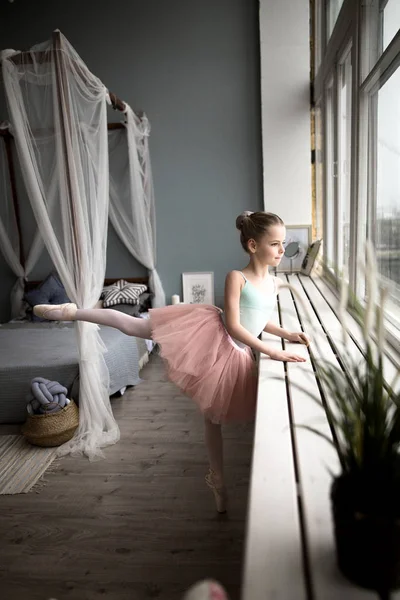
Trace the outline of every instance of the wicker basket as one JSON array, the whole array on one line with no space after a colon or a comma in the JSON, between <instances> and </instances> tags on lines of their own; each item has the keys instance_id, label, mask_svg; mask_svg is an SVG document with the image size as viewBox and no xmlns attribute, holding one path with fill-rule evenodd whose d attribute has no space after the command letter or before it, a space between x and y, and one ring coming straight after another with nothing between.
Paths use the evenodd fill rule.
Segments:
<instances>
[{"instance_id":1,"label":"wicker basket","mask_svg":"<svg viewBox=\"0 0 400 600\"><path fill-rule=\"evenodd\" d=\"M44 447L48 447L59 446L72 438L79 424L79 411L77 406L72 399L71 402L64 408L57 412L52 414L34 415L29 415L26 422L21 428L21 432L31 444Z\"/></svg>"}]
</instances>

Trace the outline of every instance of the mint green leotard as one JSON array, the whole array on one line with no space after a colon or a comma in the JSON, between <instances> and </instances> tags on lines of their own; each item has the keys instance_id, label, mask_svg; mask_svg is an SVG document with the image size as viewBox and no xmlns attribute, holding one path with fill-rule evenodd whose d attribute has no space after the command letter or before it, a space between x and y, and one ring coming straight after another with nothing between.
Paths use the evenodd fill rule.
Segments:
<instances>
[{"instance_id":1,"label":"mint green leotard","mask_svg":"<svg viewBox=\"0 0 400 600\"><path fill-rule=\"evenodd\" d=\"M241 290L239 307L240 311L240 324L255 337L258 337L268 322L273 311L276 305L276 296L277 294L276 279L274 279L274 292L268 295L262 292L248 280L242 272L240 272L246 282ZM234 340L237 345L242 348L246 346L241 341ZM224 315L221 316L225 323Z\"/></svg>"}]
</instances>

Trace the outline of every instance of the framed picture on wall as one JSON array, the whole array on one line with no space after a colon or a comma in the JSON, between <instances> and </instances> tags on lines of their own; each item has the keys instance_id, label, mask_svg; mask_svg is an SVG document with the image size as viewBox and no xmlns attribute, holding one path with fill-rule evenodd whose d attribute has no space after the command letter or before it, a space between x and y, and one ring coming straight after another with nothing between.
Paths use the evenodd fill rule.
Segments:
<instances>
[{"instance_id":1,"label":"framed picture on wall","mask_svg":"<svg viewBox=\"0 0 400 600\"><path fill-rule=\"evenodd\" d=\"M183 293L183 302L190 304L214 304L214 272L188 272L182 273Z\"/></svg>"},{"instance_id":2,"label":"framed picture on wall","mask_svg":"<svg viewBox=\"0 0 400 600\"><path fill-rule=\"evenodd\" d=\"M277 272L300 272L303 261L306 255L311 242L312 229L311 225L286 225L286 236L285 253L277 269Z\"/></svg>"}]
</instances>

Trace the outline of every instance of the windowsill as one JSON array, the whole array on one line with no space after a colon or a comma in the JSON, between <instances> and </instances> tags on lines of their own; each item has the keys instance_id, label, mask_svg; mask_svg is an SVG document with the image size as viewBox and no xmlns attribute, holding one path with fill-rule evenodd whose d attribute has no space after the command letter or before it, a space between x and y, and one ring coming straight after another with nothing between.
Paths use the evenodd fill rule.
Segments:
<instances>
[{"instance_id":1,"label":"windowsill","mask_svg":"<svg viewBox=\"0 0 400 600\"><path fill-rule=\"evenodd\" d=\"M391 322L387 321L385 324L386 331L387 333L386 338L388 343L398 359L399 367L400 369L400 332L398 328L394 326Z\"/></svg>"},{"instance_id":2,"label":"windowsill","mask_svg":"<svg viewBox=\"0 0 400 600\"><path fill-rule=\"evenodd\" d=\"M385 330L386 334L385 337L386 341L385 348L385 353L400 370L400 330L392 323L387 319L385 319ZM339 294L337 289L330 278L322 275L322 280L329 288L334 295L339 299ZM362 322L358 313L354 309L350 308L347 310L357 323L362 326ZM374 335L372 335L372 339L376 342L377 341Z\"/></svg>"}]
</instances>

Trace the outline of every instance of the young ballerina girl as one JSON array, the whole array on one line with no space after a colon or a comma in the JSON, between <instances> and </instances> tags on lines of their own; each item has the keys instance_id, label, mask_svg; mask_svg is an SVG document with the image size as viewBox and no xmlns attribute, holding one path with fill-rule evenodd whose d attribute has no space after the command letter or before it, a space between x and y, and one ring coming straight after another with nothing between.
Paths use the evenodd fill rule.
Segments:
<instances>
[{"instance_id":1,"label":"young ballerina girl","mask_svg":"<svg viewBox=\"0 0 400 600\"><path fill-rule=\"evenodd\" d=\"M227 495L224 483L222 424L252 420L255 415L257 391L257 372L254 352L260 352L275 360L291 362L304 362L304 358L293 353L272 348L258 338L261 332L265 331L290 341L309 345L309 340L303 332L292 333L268 322L275 305L280 281L269 273L269 267L277 267L284 253L285 226L280 217L271 213L245 211L236 220L236 227L241 232L240 239L243 248L249 256L249 264L241 271L232 271L226 276L224 311L212 305L185 304L175 305L150 310L150 318L147 320L130 316L111 309L78 309L75 304L53 305L38 305L33 308L35 315L51 320L80 320L115 327L128 335L154 340L160 347L160 353L165 362L169 378L188 396L194 400L204 415L205 427L205 437L210 467L205 481L213 491L218 512L226 512Z\"/></svg>"}]
</instances>

